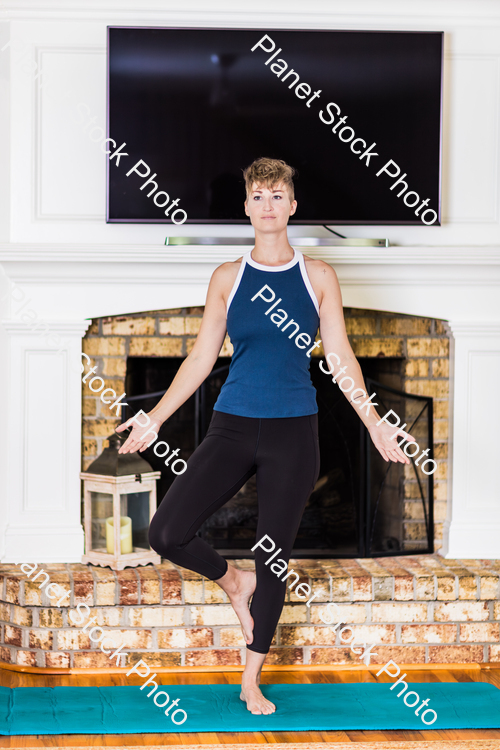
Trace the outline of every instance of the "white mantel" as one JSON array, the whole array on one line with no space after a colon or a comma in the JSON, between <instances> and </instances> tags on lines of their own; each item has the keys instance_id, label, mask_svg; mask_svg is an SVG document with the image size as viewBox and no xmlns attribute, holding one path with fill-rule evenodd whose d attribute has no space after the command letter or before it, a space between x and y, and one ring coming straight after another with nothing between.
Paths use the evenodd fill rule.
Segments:
<instances>
[{"instance_id":1,"label":"white mantel","mask_svg":"<svg viewBox=\"0 0 500 750\"><path fill-rule=\"evenodd\" d=\"M91 246L78 245L52 246L0 245L0 262L7 276L0 280L0 317L2 321L0 348L6 365L2 366L0 395L3 424L0 449L0 557L1 561L77 562L83 552L83 534L80 521L81 388L79 358L81 339L92 317L204 304L209 277L218 264L241 256L241 247L213 247ZM449 514L445 526L445 552L449 557L472 558L500 557L500 479L497 469L497 424L500 411L495 401L500 379L500 248L392 248L301 248L305 253L329 262L338 272L345 306L448 319L453 333L451 414L453 425L451 442ZM14 313L20 306L7 292L7 278L25 292L30 308L66 341L61 349L45 332L37 335Z\"/></svg>"}]
</instances>

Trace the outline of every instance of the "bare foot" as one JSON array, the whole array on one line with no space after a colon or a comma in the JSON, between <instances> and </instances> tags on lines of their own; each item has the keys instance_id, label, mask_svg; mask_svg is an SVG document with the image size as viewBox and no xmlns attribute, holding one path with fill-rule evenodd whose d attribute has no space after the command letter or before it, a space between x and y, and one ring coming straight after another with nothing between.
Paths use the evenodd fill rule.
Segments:
<instances>
[{"instance_id":1,"label":"bare foot","mask_svg":"<svg viewBox=\"0 0 500 750\"><path fill-rule=\"evenodd\" d=\"M253 640L253 629L254 623L249 608L248 603L256 588L256 576L254 572L250 571L244 571L230 566L229 572L230 578L224 582L224 580L228 574L216 581L227 594L230 600L232 606L241 624L244 638L247 644L251 644Z\"/></svg>"},{"instance_id":2,"label":"bare foot","mask_svg":"<svg viewBox=\"0 0 500 750\"><path fill-rule=\"evenodd\" d=\"M264 697L259 687L251 684L243 686L242 684L240 699L246 702L248 710L255 715L268 715L274 713L276 710L276 706Z\"/></svg>"}]
</instances>

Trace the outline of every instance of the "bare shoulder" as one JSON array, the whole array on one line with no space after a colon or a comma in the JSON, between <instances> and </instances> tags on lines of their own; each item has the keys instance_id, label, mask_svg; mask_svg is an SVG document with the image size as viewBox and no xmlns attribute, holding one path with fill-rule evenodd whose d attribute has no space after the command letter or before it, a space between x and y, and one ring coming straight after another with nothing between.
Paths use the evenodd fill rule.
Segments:
<instances>
[{"instance_id":1,"label":"bare shoulder","mask_svg":"<svg viewBox=\"0 0 500 750\"><path fill-rule=\"evenodd\" d=\"M303 256L306 263L307 272L310 276L327 278L328 279L336 279L337 275L331 266L323 260L316 260L313 258L309 258L308 254Z\"/></svg>"},{"instance_id":2,"label":"bare shoulder","mask_svg":"<svg viewBox=\"0 0 500 750\"><path fill-rule=\"evenodd\" d=\"M320 282L324 280L330 281L337 280L337 276L335 270L327 263L321 260L314 259L304 255L304 259L306 264L306 269L310 278L316 279Z\"/></svg>"},{"instance_id":3,"label":"bare shoulder","mask_svg":"<svg viewBox=\"0 0 500 750\"><path fill-rule=\"evenodd\" d=\"M227 299L236 280L242 261L242 256L238 259L231 262L225 262L216 268L212 275L211 282L211 286L215 288Z\"/></svg>"}]
</instances>

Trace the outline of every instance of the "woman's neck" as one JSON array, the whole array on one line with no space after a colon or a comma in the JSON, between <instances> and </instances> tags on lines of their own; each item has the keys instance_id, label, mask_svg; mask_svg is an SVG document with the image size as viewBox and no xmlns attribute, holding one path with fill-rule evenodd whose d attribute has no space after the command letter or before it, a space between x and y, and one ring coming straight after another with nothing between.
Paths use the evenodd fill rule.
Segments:
<instances>
[{"instance_id":1,"label":"woman's neck","mask_svg":"<svg viewBox=\"0 0 500 750\"><path fill-rule=\"evenodd\" d=\"M294 251L288 240L286 229L277 236L275 233L267 234L256 233L255 241L255 245L252 251L252 257L255 261L264 265L274 266L286 264L294 258Z\"/></svg>"}]
</instances>

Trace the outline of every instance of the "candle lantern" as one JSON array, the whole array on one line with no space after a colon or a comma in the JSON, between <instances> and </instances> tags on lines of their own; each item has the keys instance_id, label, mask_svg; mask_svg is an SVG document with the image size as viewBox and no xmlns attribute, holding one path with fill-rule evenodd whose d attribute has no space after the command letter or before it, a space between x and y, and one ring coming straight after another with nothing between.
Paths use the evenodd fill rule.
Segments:
<instances>
[{"instance_id":1,"label":"candle lantern","mask_svg":"<svg viewBox=\"0 0 500 750\"><path fill-rule=\"evenodd\" d=\"M85 553L82 557L82 562L102 566L108 566L115 570L161 562L161 557L149 547L148 532L151 519L156 511L156 481L162 474L153 470L149 463L136 453L119 454L118 450L126 437L115 433L108 438L109 446L80 476L84 483L84 509Z\"/></svg>"}]
</instances>

